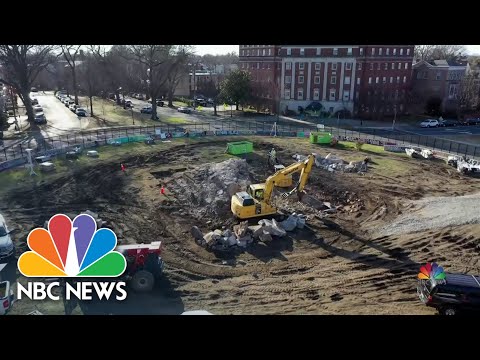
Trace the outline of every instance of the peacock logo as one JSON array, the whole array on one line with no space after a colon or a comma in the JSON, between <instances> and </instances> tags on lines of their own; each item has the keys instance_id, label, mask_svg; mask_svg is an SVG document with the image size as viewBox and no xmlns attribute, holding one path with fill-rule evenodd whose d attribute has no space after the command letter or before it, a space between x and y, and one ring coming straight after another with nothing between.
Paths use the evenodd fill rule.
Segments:
<instances>
[{"instance_id":1,"label":"peacock logo","mask_svg":"<svg viewBox=\"0 0 480 360\"><path fill-rule=\"evenodd\" d=\"M64 214L57 214L50 218L48 225L48 231L42 228L37 228L28 233L27 244L31 251L23 253L18 260L19 271L26 277L118 277L126 270L126 260L122 254L114 250L117 244L117 237L112 230L104 228L97 230L97 224L93 217L87 214L78 215L73 221Z\"/></svg>"},{"instance_id":2,"label":"peacock logo","mask_svg":"<svg viewBox=\"0 0 480 360\"><path fill-rule=\"evenodd\" d=\"M423 280L443 280L447 277L442 267L438 265L438 264L434 262L435 263L428 263L420 268L420 272L418 274L418 279Z\"/></svg>"}]
</instances>

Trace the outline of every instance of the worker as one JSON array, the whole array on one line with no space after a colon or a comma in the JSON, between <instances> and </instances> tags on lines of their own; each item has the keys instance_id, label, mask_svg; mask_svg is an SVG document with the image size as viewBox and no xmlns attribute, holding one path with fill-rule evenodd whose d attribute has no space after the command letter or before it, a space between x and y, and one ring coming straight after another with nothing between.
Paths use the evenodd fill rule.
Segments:
<instances>
[{"instance_id":1,"label":"worker","mask_svg":"<svg viewBox=\"0 0 480 360\"><path fill-rule=\"evenodd\" d=\"M165 189L163 184L161 187L161 190L160 191L162 195L165 195Z\"/></svg>"},{"instance_id":2,"label":"worker","mask_svg":"<svg viewBox=\"0 0 480 360\"><path fill-rule=\"evenodd\" d=\"M126 172L126 168L124 164L122 162L121 167L121 171L125 173Z\"/></svg>"},{"instance_id":3,"label":"worker","mask_svg":"<svg viewBox=\"0 0 480 360\"><path fill-rule=\"evenodd\" d=\"M270 156L270 163L273 165L277 164L277 162L276 151L274 147L273 146L269 154Z\"/></svg>"}]
</instances>

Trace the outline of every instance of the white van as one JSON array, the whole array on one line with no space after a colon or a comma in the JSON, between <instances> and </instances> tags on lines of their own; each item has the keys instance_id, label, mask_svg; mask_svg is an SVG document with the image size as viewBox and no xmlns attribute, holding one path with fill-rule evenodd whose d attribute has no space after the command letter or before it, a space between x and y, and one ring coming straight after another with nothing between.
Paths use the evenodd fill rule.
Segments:
<instances>
[{"instance_id":1,"label":"white van","mask_svg":"<svg viewBox=\"0 0 480 360\"><path fill-rule=\"evenodd\" d=\"M10 235L14 231L9 231L7 226L5 220L0 213L0 263L8 262L9 259L14 255L15 251L14 245Z\"/></svg>"}]
</instances>

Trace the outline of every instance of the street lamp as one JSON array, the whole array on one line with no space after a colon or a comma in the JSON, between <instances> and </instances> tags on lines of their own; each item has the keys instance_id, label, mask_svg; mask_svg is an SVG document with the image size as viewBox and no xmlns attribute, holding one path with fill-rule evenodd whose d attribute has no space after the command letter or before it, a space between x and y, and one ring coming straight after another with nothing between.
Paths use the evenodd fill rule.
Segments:
<instances>
[{"instance_id":1,"label":"street lamp","mask_svg":"<svg viewBox=\"0 0 480 360\"><path fill-rule=\"evenodd\" d=\"M126 109L125 98L125 93L123 91L122 87L119 87L117 90L117 91L122 93L123 99L123 108Z\"/></svg>"}]
</instances>

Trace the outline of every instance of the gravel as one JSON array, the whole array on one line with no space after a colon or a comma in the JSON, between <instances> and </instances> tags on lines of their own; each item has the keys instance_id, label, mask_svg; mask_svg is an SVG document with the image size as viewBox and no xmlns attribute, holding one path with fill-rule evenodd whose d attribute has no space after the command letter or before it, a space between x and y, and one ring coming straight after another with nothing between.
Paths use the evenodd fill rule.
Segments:
<instances>
[{"instance_id":1,"label":"gravel","mask_svg":"<svg viewBox=\"0 0 480 360\"><path fill-rule=\"evenodd\" d=\"M413 207L406 213L398 217L391 223L380 228L377 233L377 237L416 232L445 227L480 223L480 213L478 210L480 203L480 193L476 194L453 197L431 197L412 202Z\"/></svg>"}]
</instances>

